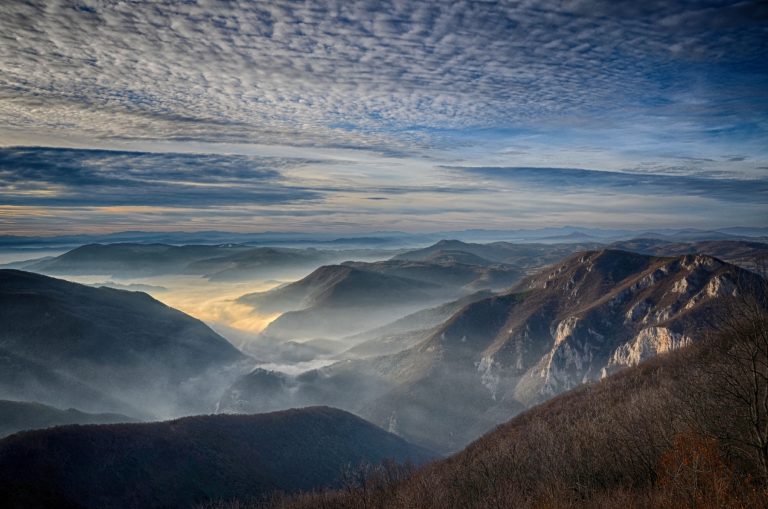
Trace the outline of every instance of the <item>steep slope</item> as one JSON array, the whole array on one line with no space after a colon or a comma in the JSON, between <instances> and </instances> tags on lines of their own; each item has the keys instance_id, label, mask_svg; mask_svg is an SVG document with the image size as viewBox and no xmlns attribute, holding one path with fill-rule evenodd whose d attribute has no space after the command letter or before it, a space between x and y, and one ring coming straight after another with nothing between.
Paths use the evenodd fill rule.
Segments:
<instances>
[{"instance_id":1,"label":"steep slope","mask_svg":"<svg viewBox=\"0 0 768 509\"><path fill-rule=\"evenodd\" d=\"M737 292L757 291L759 276L711 257L697 255L663 258L613 250L604 250L578 254L523 281L507 294L489 297L465 306L418 344L393 355L342 362L283 382L291 401L313 402L320 401L348 408L410 440L440 451L456 450L474 438L523 409L583 383L596 380L616 370L695 341L707 330L714 311L726 305ZM246 386L238 394L239 405L250 400Z\"/></svg>"},{"instance_id":2,"label":"steep slope","mask_svg":"<svg viewBox=\"0 0 768 509\"><path fill-rule=\"evenodd\" d=\"M612 509L617 507L650 508L764 508L768 490L757 451L743 445L752 442L751 416L745 407L734 408L734 401L718 385L722 379L712 376L722 365L729 341L722 337L716 342L709 341L656 357L597 382L584 385L537 406L504 423L453 456L426 466L414 473L368 477L364 488L299 496L274 504L281 509L368 507L372 509L457 509L499 507L530 507ZM727 369L732 381L748 381L751 372ZM763 379L758 397L768 390ZM760 360L768 353L762 345Z\"/></svg>"},{"instance_id":3,"label":"steep slope","mask_svg":"<svg viewBox=\"0 0 768 509\"><path fill-rule=\"evenodd\" d=\"M482 290L442 305L418 311L385 325L358 334L347 339L356 344L344 354L350 358L393 354L414 346L430 335L430 330L446 321L455 313L468 304L493 296L493 292L489 290Z\"/></svg>"},{"instance_id":4,"label":"steep slope","mask_svg":"<svg viewBox=\"0 0 768 509\"><path fill-rule=\"evenodd\" d=\"M332 265L319 268L301 280L266 292L245 295L239 298L238 302L252 306L258 313L284 313L269 325L264 332L268 336L290 339L323 337L323 335L342 336L355 333L390 321L411 311L417 307L437 303L444 299L443 294L449 290L440 285L403 277L366 270L347 265Z\"/></svg>"},{"instance_id":5,"label":"steep slope","mask_svg":"<svg viewBox=\"0 0 768 509\"><path fill-rule=\"evenodd\" d=\"M0 400L0 438L24 430L38 429L67 424L94 424L125 423L135 421L127 416L117 414L97 414L87 413L71 408L64 410L33 402Z\"/></svg>"},{"instance_id":6,"label":"steep slope","mask_svg":"<svg viewBox=\"0 0 768 509\"><path fill-rule=\"evenodd\" d=\"M55 405L64 403L89 411L127 411L126 408L138 407L164 415L177 415L182 412L209 409L218 390L208 377L214 375L223 377L228 369L245 358L239 351L201 322L153 299L145 293L91 287L22 271L2 270L0 274L0 361L7 362L14 375L0 375L0 394L7 398L27 397L33 391L37 401ZM78 386L91 388L90 392L107 395L113 400L121 400L126 406L101 406L102 400L91 400L89 392L77 394Z\"/></svg>"},{"instance_id":7,"label":"steep slope","mask_svg":"<svg viewBox=\"0 0 768 509\"><path fill-rule=\"evenodd\" d=\"M735 295L738 285L757 287L758 276L708 256L692 255L674 258L658 258L618 251L609 250L580 254L521 283L512 293L471 304L455 315L430 338L391 362L401 384L396 389L370 405L362 414L381 424L396 419L404 436L437 447L435 430L420 431L425 414L445 424L443 439L456 448L496 422L506 412L534 404L590 380L596 380L617 369L695 341L706 330L712 313ZM464 420L471 416L480 427L473 429ZM461 387L460 393L446 392L445 387ZM418 366L403 372L402 366Z\"/></svg>"},{"instance_id":8,"label":"steep slope","mask_svg":"<svg viewBox=\"0 0 768 509\"><path fill-rule=\"evenodd\" d=\"M1 348L0 349L0 398L27 401L43 401L53 405L81 408L93 412L108 411L121 412L136 417L151 418L151 412L142 410L96 387L87 384L72 376L60 373L57 365L44 362L32 361Z\"/></svg>"},{"instance_id":9,"label":"steep slope","mask_svg":"<svg viewBox=\"0 0 768 509\"><path fill-rule=\"evenodd\" d=\"M210 500L259 497L276 490L288 492L338 486L345 468L365 462L376 464L386 459L422 463L432 458L432 454L343 411L325 407L315 407L267 414L244 416L225 415L192 417L160 423L61 427L17 434L0 441L0 494L4 507L29 509L46 507L109 508L119 509L188 508Z\"/></svg>"}]
</instances>

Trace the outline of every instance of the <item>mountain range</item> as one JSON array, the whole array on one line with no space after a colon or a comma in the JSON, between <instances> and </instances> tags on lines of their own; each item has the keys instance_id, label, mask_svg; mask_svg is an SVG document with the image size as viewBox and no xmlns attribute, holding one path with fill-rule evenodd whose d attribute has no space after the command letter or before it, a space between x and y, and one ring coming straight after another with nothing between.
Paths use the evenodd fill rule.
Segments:
<instances>
[{"instance_id":1,"label":"mountain range","mask_svg":"<svg viewBox=\"0 0 768 509\"><path fill-rule=\"evenodd\" d=\"M731 227L712 230L671 228L662 228L651 231L627 229L613 229L571 226L525 229L508 229L504 230L476 229L445 231L429 233L411 233L399 231L380 231L363 233L271 232L248 233L220 231L174 232L124 231L105 234L93 234L46 236L32 236L0 235L0 246L23 247L73 247L96 243L149 243L180 244L232 243L256 245L281 245L298 247L352 245L360 247L375 245L382 246L405 247L422 245L442 239L453 238L468 242L492 242L502 240L518 242L536 242L543 239L562 239L566 241L575 235L603 239L609 242L644 236L680 240L710 240L719 238L742 239L750 237L768 239L768 228L750 227Z\"/></svg>"},{"instance_id":2,"label":"mountain range","mask_svg":"<svg viewBox=\"0 0 768 509\"><path fill-rule=\"evenodd\" d=\"M522 245L502 242L475 244L452 240L374 261L348 261L319 267L305 277L266 292L243 295L236 302L262 314L281 314L244 354L204 324L140 292L86 286L20 270L0 270L0 397L15 401L0 401L0 432L50 428L13 434L0 442L0 485L16 506L104 507L187 507L213 500L339 486L339 465L359 461L377 463L384 459L426 461L433 451L453 453L519 413L518 423L557 404L559 395L642 371L650 359L701 343L738 299L753 297L765 305L764 266L766 243L740 241L672 242L656 238L640 238L593 250L579 233L579 243ZM275 265L282 257L292 263L289 250L235 246L182 246L189 251L172 264L175 250L145 245L147 260L138 255L135 267L157 263L163 271L195 271L213 276L256 249ZM195 414L260 413L293 407L314 408L265 416L207 416L158 423L63 426L58 425L149 420ZM319 367L276 372L268 363L286 359ZM84 443L94 459L81 464L74 460ZM112 478L98 468L96 457L109 459ZM139 247L116 246L129 262ZM167 472L137 490L149 472ZM235 250L207 259L211 249ZM318 428L305 439L297 437L299 430ZM362 418L316 405L338 407ZM309 450L312 460L296 465ZM323 475L301 470L317 466ZM314 250L295 250L298 257Z\"/></svg>"},{"instance_id":3,"label":"mountain range","mask_svg":"<svg viewBox=\"0 0 768 509\"><path fill-rule=\"evenodd\" d=\"M761 318L755 315L735 329L718 329L729 332L655 357L593 383L585 384L536 406L496 427L457 453L416 470L392 474L370 473L352 488L284 497L257 507L269 509L293 509L366 507L373 509L480 509L491 507L535 507L609 509L617 507L658 508L700 508L704 507L758 509L766 506L765 468L760 459L759 439L753 424L763 424L767 416L761 407L766 388L764 381L752 399L739 399L723 385L729 380L733 387L754 388L749 364L724 362L724 357L742 347L760 348L755 359L764 363L768 351L753 332L750 340L734 333L767 326L768 315L763 307ZM255 506L235 503L222 505L222 509L250 509Z\"/></svg>"},{"instance_id":4,"label":"mountain range","mask_svg":"<svg viewBox=\"0 0 768 509\"><path fill-rule=\"evenodd\" d=\"M378 249L356 249L320 250L312 248L255 247L242 244L198 245L183 245L131 243L84 244L57 256L9 264L9 268L13 268L53 275L104 275L117 278L131 278L170 275L199 275L213 281L235 281L258 278L267 279L294 275L298 272L309 271L321 264L337 262L352 259L379 259L395 252Z\"/></svg>"},{"instance_id":5,"label":"mountain range","mask_svg":"<svg viewBox=\"0 0 768 509\"><path fill-rule=\"evenodd\" d=\"M681 347L701 337L716 309L723 309L741 288L757 288L760 276L706 255L658 257L615 250L603 250L577 254L520 282L512 290L467 304L415 345L394 354L342 362L294 377L258 370L239 379L222 399L222 409L257 411L261 404L293 405L320 402L349 409L417 443L445 452L460 448L486 430L527 407L590 380L597 380L622 367L630 366L656 354Z\"/></svg>"},{"instance_id":6,"label":"mountain range","mask_svg":"<svg viewBox=\"0 0 768 509\"><path fill-rule=\"evenodd\" d=\"M320 267L301 280L268 291L240 296L237 302L249 305L258 313L283 313L269 325L263 333L269 336L287 339L348 336L381 325L427 306L439 304L467 295L479 289L502 289L520 279L522 273L514 267L501 264L487 266L463 264L454 261L428 262L401 260L389 260L377 262L352 262Z\"/></svg>"},{"instance_id":7,"label":"mountain range","mask_svg":"<svg viewBox=\"0 0 768 509\"><path fill-rule=\"evenodd\" d=\"M612 248L626 250L646 254L665 256L677 256L687 254L706 254L750 270L764 269L768 261L768 243L743 240L722 240L690 242L673 242L651 238L638 238L611 244Z\"/></svg>"}]
</instances>

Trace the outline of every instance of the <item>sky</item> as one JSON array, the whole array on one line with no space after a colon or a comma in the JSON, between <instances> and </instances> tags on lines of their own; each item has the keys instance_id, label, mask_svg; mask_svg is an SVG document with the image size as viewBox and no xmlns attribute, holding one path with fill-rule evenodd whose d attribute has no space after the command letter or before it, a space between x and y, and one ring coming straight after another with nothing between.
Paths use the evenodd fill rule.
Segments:
<instances>
[{"instance_id":1,"label":"sky","mask_svg":"<svg viewBox=\"0 0 768 509\"><path fill-rule=\"evenodd\" d=\"M576 0L466 1L66 1L4 0L0 20L0 234L36 235L131 230L316 231L359 233L384 230L439 231L472 228L530 228L567 225L630 228L768 226L768 6L765 2Z\"/></svg>"}]
</instances>

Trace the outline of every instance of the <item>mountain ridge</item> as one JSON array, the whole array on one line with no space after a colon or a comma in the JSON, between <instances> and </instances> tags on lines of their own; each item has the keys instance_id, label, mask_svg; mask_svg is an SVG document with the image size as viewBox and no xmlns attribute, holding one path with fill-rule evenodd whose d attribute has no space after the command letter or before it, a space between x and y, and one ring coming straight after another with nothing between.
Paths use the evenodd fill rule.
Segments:
<instances>
[{"instance_id":1,"label":"mountain ridge","mask_svg":"<svg viewBox=\"0 0 768 509\"><path fill-rule=\"evenodd\" d=\"M154 403L163 414L176 412L185 407L194 408L211 396L207 392L205 377L214 373L223 376L226 370L245 360L246 356L202 322L164 304L144 293L93 287L24 271L0 270L0 352L8 370L15 374L7 378L0 376L0 395L15 397L29 384L33 387L41 380L50 380L31 399L54 405L62 403L88 411L107 411L134 414L128 409L140 406L148 409ZM77 397L77 383L94 393L106 394L106 398L98 401L90 397ZM73 381L59 393L61 377ZM109 398L118 402L102 408Z\"/></svg>"},{"instance_id":2,"label":"mountain ridge","mask_svg":"<svg viewBox=\"0 0 768 509\"><path fill-rule=\"evenodd\" d=\"M468 303L442 324L433 329L418 343L395 354L344 361L280 382L286 390L276 392L274 397L303 402L323 401L350 409L414 442L444 452L454 451L496 424L530 406L587 381L594 380L652 356L696 341L705 333L711 316L733 299L737 288L756 288L760 276L712 257L700 255L672 257L651 256L617 250L598 250L576 254L521 281L507 292ZM233 402L250 409L248 383L241 385Z\"/></svg>"},{"instance_id":3,"label":"mountain ridge","mask_svg":"<svg viewBox=\"0 0 768 509\"><path fill-rule=\"evenodd\" d=\"M433 453L413 445L349 413L326 407L310 407L256 415L218 415L196 416L156 423L88 425L73 425L18 433L0 441L0 497L9 508L52 507L77 507L83 509L109 507L117 509L190 508L209 501L230 499L235 496L257 499L274 491L290 492L340 486L345 469L365 463L376 464L388 459L401 463L408 461L419 464L435 458Z\"/></svg>"}]
</instances>

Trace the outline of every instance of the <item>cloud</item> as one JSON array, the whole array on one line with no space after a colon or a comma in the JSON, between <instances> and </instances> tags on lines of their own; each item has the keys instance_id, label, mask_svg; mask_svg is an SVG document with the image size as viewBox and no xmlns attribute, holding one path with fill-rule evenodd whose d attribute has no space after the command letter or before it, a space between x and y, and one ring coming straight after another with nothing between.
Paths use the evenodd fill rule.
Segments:
<instances>
[{"instance_id":1,"label":"cloud","mask_svg":"<svg viewBox=\"0 0 768 509\"><path fill-rule=\"evenodd\" d=\"M6 0L0 18L0 145L9 146L0 151L0 228L16 232L153 228L249 230L272 229L450 229L575 223L709 225L765 222L768 122L768 42L764 1L708 1L514 0L507 1L433 0L186 1ZM21 148L13 144L110 148L118 151Z\"/></svg>"},{"instance_id":2,"label":"cloud","mask_svg":"<svg viewBox=\"0 0 768 509\"><path fill-rule=\"evenodd\" d=\"M0 148L0 205L93 206L184 206L205 207L244 204L271 205L322 199L319 192L289 184L280 171L286 168L311 164L310 160L269 158L235 155L120 152L115 151L41 148Z\"/></svg>"},{"instance_id":3,"label":"cloud","mask_svg":"<svg viewBox=\"0 0 768 509\"><path fill-rule=\"evenodd\" d=\"M502 182L541 190L550 193L561 191L589 193L596 194L610 192L634 194L645 193L649 199L661 196L696 196L726 202L751 202L757 204L768 204L768 178L760 179L742 179L719 175L710 175L708 179L703 175L691 175L686 169L677 174L673 170L667 174L640 172L621 172L566 168L530 167L467 167L445 166L446 170L476 184L489 187L491 182Z\"/></svg>"},{"instance_id":4,"label":"cloud","mask_svg":"<svg viewBox=\"0 0 768 509\"><path fill-rule=\"evenodd\" d=\"M0 149L0 231L32 235L132 230L321 231L344 233L386 230L441 231L483 227L496 229L572 224L646 227L651 225L712 227L738 224L761 225L764 221L768 180L734 178L730 173L693 174L687 169L666 168L663 175L655 165L624 172L552 167L436 167L397 159L390 168L380 161L286 158L231 154L162 153L95 150L14 147Z\"/></svg>"},{"instance_id":5,"label":"cloud","mask_svg":"<svg viewBox=\"0 0 768 509\"><path fill-rule=\"evenodd\" d=\"M687 131L703 137L709 128L754 122L765 135L768 42L763 31L765 8L761 2L619 2L591 0L569 3L527 0L504 2L450 1L278 1L267 2L203 0L186 2L11 0L4 3L0 26L0 125L12 131L111 139L241 142L367 148L390 153L409 153L430 147L452 145L462 129L482 127L531 127L544 123L579 122L596 125L609 119L628 125L643 119L666 133L670 119L687 121Z\"/></svg>"}]
</instances>

